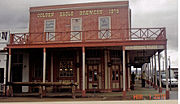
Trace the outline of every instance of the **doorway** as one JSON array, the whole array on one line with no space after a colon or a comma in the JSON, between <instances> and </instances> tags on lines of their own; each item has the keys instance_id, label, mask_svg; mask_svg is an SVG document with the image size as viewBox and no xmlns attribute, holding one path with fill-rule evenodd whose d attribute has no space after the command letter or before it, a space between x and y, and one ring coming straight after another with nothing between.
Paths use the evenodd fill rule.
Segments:
<instances>
[{"instance_id":1,"label":"doorway","mask_svg":"<svg viewBox=\"0 0 180 104\"><path fill-rule=\"evenodd\" d=\"M111 70L111 85L112 91L119 91L120 89L120 65L112 65Z\"/></svg>"},{"instance_id":2,"label":"doorway","mask_svg":"<svg viewBox=\"0 0 180 104\"><path fill-rule=\"evenodd\" d=\"M88 71L87 70L88 74L88 77L87 75L88 78L87 77L88 80L88 85L87 83L88 87L87 87L89 91L93 90L92 91L100 89L99 88L99 67L98 66L100 65L89 65L87 66L88 68L87 67Z\"/></svg>"},{"instance_id":3,"label":"doorway","mask_svg":"<svg viewBox=\"0 0 180 104\"><path fill-rule=\"evenodd\" d=\"M22 82L22 72L23 64L13 64L12 67L12 82ZM22 92L22 87L20 86L14 86L13 88L15 93L19 93Z\"/></svg>"}]
</instances>

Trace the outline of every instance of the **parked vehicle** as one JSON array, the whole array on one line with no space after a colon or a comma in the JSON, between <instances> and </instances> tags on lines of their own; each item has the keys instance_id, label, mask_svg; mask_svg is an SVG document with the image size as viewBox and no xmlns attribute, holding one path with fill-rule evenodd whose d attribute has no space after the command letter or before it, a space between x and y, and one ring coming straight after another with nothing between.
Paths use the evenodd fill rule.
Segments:
<instances>
[{"instance_id":1,"label":"parked vehicle","mask_svg":"<svg viewBox=\"0 0 180 104\"><path fill-rule=\"evenodd\" d=\"M161 81L162 87L165 87L166 85L166 75L167 74L163 73L161 75ZM171 86L178 86L178 80L173 77L175 76L171 76ZM170 79L168 77L168 84L170 87ZM157 76L158 86L159 84L159 76Z\"/></svg>"}]
</instances>

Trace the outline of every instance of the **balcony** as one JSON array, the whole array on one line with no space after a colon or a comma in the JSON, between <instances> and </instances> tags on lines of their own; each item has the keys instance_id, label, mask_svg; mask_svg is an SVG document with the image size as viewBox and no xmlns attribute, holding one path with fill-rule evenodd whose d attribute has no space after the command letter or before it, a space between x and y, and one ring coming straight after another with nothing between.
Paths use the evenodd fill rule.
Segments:
<instances>
[{"instance_id":1,"label":"balcony","mask_svg":"<svg viewBox=\"0 0 180 104\"><path fill-rule=\"evenodd\" d=\"M120 42L143 41L141 42L150 41L160 41L158 40L166 41L166 29L164 28L133 28L129 29L117 29L99 30L95 30L79 31L75 31L57 32L51 32L33 33L22 33L10 34L10 42L9 46L13 46L22 45L20 46L27 45L40 45L47 44L45 45L57 43L56 44L66 43L79 44L79 43L83 44L87 43L91 44L91 42L102 43L116 42Z\"/></svg>"}]
</instances>

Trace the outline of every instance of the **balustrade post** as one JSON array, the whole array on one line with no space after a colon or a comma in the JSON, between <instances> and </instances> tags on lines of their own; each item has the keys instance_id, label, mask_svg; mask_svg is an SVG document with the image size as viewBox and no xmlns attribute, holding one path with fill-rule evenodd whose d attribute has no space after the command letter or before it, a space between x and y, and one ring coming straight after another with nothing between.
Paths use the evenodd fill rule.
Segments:
<instances>
[{"instance_id":1,"label":"balustrade post","mask_svg":"<svg viewBox=\"0 0 180 104\"><path fill-rule=\"evenodd\" d=\"M12 46L14 38L14 34L10 34L10 43Z\"/></svg>"},{"instance_id":2,"label":"balustrade post","mask_svg":"<svg viewBox=\"0 0 180 104\"><path fill-rule=\"evenodd\" d=\"M85 40L85 32L82 32L82 41L84 44Z\"/></svg>"},{"instance_id":3,"label":"balustrade post","mask_svg":"<svg viewBox=\"0 0 180 104\"><path fill-rule=\"evenodd\" d=\"M43 43L47 42L46 41L46 32L44 32L43 36L44 34L43 39Z\"/></svg>"}]
</instances>

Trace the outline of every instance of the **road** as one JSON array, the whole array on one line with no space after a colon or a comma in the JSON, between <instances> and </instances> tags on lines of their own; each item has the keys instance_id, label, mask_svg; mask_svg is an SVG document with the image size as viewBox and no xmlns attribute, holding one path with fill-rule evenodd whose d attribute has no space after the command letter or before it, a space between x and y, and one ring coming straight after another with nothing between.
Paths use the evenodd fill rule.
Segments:
<instances>
[{"instance_id":1,"label":"road","mask_svg":"<svg viewBox=\"0 0 180 104\"><path fill-rule=\"evenodd\" d=\"M50 104L178 104L178 100L138 100L134 101L130 100L132 101L73 101L69 102L71 101L59 102L16 102L14 103L10 102L9 104L35 104L33 103L38 104L45 104L43 103ZM4 104L3 102L2 104ZM7 104L9 103L5 103Z\"/></svg>"}]
</instances>

